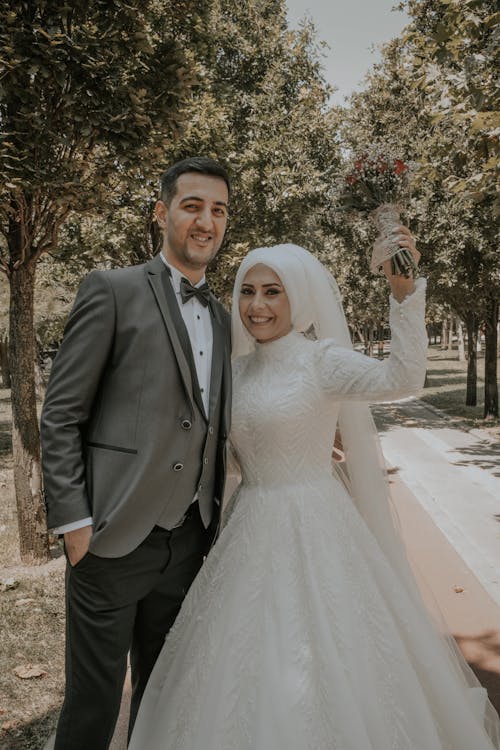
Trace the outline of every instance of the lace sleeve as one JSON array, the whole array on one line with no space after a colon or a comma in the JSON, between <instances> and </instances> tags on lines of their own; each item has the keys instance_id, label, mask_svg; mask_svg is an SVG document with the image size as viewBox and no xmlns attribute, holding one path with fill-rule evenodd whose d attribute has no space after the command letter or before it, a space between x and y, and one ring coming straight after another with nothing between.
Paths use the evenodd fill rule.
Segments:
<instances>
[{"instance_id":1,"label":"lace sleeve","mask_svg":"<svg viewBox=\"0 0 500 750\"><path fill-rule=\"evenodd\" d=\"M399 304L391 295L390 302L391 351L387 360L383 361L375 360L357 352L337 346L332 340L324 340L317 344L317 364L320 383L326 392L343 400L374 401L392 400L412 395L422 387L425 377L427 345L427 337L424 320L426 279L417 279L414 292Z\"/></svg>"}]
</instances>

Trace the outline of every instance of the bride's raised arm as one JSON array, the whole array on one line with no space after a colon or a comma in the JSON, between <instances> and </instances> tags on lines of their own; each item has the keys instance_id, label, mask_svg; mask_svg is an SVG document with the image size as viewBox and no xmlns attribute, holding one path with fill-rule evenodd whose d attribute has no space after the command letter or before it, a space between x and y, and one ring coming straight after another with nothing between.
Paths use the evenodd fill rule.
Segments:
<instances>
[{"instance_id":1,"label":"bride's raised arm","mask_svg":"<svg viewBox=\"0 0 500 750\"><path fill-rule=\"evenodd\" d=\"M412 395L422 387L425 377L427 347L428 343L424 317L426 280L421 278L416 280L399 275L391 275L390 261L385 261L384 270L391 288L390 305L391 351L387 361L375 360L346 348L340 347L331 340L324 340L318 343L317 356L318 373L321 386L333 396L338 396L340 400L379 401L396 399ZM399 226L400 245L409 249L418 263L419 255L409 230Z\"/></svg>"}]
</instances>

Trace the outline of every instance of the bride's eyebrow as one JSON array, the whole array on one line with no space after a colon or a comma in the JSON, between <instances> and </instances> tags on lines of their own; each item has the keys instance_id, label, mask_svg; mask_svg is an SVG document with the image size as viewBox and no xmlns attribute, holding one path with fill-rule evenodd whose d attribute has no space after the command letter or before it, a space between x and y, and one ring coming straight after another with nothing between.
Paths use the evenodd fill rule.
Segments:
<instances>
[{"instance_id":1,"label":"bride's eyebrow","mask_svg":"<svg viewBox=\"0 0 500 750\"><path fill-rule=\"evenodd\" d=\"M262 284L261 286L264 288L276 287L280 289L283 289L283 287L280 283L276 282L271 282L273 283ZM250 288L255 288L254 285L248 282L243 282L241 286L241 288L245 287Z\"/></svg>"}]
</instances>

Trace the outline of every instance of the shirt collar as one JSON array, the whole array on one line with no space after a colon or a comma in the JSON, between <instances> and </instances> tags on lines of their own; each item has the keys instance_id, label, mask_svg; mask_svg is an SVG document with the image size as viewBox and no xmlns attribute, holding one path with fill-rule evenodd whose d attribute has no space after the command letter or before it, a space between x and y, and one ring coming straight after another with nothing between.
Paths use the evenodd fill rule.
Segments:
<instances>
[{"instance_id":1,"label":"shirt collar","mask_svg":"<svg viewBox=\"0 0 500 750\"><path fill-rule=\"evenodd\" d=\"M168 263L164 256L162 252L160 252L160 257L163 262L168 269L170 269L170 274L171 280L174 290L178 294L180 294L180 282L183 277L185 278L185 275L180 272L177 268ZM205 283L205 274L200 281L192 286L198 287Z\"/></svg>"}]
</instances>

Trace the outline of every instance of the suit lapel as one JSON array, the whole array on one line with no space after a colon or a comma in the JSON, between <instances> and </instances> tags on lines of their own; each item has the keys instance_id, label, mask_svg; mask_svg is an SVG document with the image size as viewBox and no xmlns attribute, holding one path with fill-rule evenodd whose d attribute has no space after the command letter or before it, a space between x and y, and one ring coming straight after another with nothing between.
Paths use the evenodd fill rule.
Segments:
<instances>
[{"instance_id":1,"label":"suit lapel","mask_svg":"<svg viewBox=\"0 0 500 750\"><path fill-rule=\"evenodd\" d=\"M226 333L223 325L215 310L212 315L213 344L209 402L209 418L213 414L217 406L220 395L224 362ZM211 309L214 310L213 304Z\"/></svg>"},{"instance_id":2,"label":"suit lapel","mask_svg":"<svg viewBox=\"0 0 500 750\"><path fill-rule=\"evenodd\" d=\"M218 302L213 298L211 303L213 326L213 349L210 396L210 415L216 407L220 396L223 400L221 407L221 430L226 436L229 431L231 419L231 397L232 391L230 331L229 327L222 318Z\"/></svg>"},{"instance_id":3,"label":"suit lapel","mask_svg":"<svg viewBox=\"0 0 500 750\"><path fill-rule=\"evenodd\" d=\"M197 377L189 338L165 264L158 255L146 264L146 272L173 347L183 382L190 401L196 403L201 413L206 417ZM232 388L229 332L221 317L218 307L219 303L213 298L210 304L213 334L213 345L208 417L210 418L217 406L218 399L221 393L224 400L222 407L222 425L226 434L230 424L231 392Z\"/></svg>"},{"instance_id":4,"label":"suit lapel","mask_svg":"<svg viewBox=\"0 0 500 750\"><path fill-rule=\"evenodd\" d=\"M203 401L198 380L196 368L189 334L185 324L168 274L162 277L166 290L166 297L170 315L172 320L188 364L191 375L193 396L202 415L206 417Z\"/></svg>"},{"instance_id":5,"label":"suit lapel","mask_svg":"<svg viewBox=\"0 0 500 750\"><path fill-rule=\"evenodd\" d=\"M181 317L166 267L158 255L146 265L147 276L158 305L175 353L180 373L188 396L191 402L194 401L192 372L178 333L175 312Z\"/></svg>"}]
</instances>

